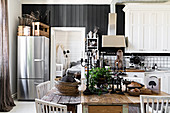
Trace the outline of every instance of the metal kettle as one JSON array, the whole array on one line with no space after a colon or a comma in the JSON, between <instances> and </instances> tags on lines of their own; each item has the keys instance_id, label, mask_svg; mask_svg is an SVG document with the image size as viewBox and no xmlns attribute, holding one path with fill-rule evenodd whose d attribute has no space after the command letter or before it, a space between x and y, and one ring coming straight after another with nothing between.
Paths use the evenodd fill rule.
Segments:
<instances>
[{"instance_id":1,"label":"metal kettle","mask_svg":"<svg viewBox=\"0 0 170 113\"><path fill-rule=\"evenodd\" d=\"M132 56L130 59L130 63L137 64L141 63L140 62L140 60L139 56Z\"/></svg>"}]
</instances>

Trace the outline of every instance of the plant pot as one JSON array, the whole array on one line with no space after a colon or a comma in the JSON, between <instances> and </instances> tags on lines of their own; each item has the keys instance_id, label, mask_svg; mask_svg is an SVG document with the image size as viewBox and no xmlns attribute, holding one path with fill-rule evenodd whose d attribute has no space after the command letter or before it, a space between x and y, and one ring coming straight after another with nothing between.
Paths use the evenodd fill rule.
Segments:
<instances>
[{"instance_id":1,"label":"plant pot","mask_svg":"<svg viewBox=\"0 0 170 113\"><path fill-rule=\"evenodd\" d=\"M106 78L99 78L98 81L97 86L98 88L103 84L106 82Z\"/></svg>"}]
</instances>

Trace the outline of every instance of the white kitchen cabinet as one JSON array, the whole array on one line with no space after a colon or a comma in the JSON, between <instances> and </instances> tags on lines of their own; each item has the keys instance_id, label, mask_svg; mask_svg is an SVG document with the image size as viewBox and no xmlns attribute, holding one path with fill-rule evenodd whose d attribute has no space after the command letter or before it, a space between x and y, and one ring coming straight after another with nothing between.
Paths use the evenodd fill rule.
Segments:
<instances>
[{"instance_id":1,"label":"white kitchen cabinet","mask_svg":"<svg viewBox=\"0 0 170 113\"><path fill-rule=\"evenodd\" d=\"M145 84L146 86L147 84L147 79L152 76L157 76L155 77L160 78L160 90L164 92L166 92L166 88L164 88L168 86L167 85L164 81L165 81L165 77L163 72L161 73L145 73L145 78L144 76L145 80L144 78Z\"/></svg>"},{"instance_id":2,"label":"white kitchen cabinet","mask_svg":"<svg viewBox=\"0 0 170 113\"><path fill-rule=\"evenodd\" d=\"M131 80L132 77L133 80L141 83L144 84L144 75L146 75L142 72L126 72L128 78L129 76ZM125 77L124 77L124 79L129 79ZM134 79L137 78L136 80Z\"/></svg>"},{"instance_id":3,"label":"white kitchen cabinet","mask_svg":"<svg viewBox=\"0 0 170 113\"><path fill-rule=\"evenodd\" d=\"M162 82L165 82L166 86L165 84L165 92L169 94L170 94L170 73L164 73L165 79L166 80Z\"/></svg>"},{"instance_id":4,"label":"white kitchen cabinet","mask_svg":"<svg viewBox=\"0 0 170 113\"><path fill-rule=\"evenodd\" d=\"M161 52L165 53L166 52L170 52L170 27L170 5L138 5L134 4L136 5L126 5L124 9L123 9L125 13L125 37L128 37L128 47L126 48L126 52Z\"/></svg>"},{"instance_id":5,"label":"white kitchen cabinet","mask_svg":"<svg viewBox=\"0 0 170 113\"><path fill-rule=\"evenodd\" d=\"M130 77L136 77L143 78L145 73L143 72L126 72L127 76Z\"/></svg>"},{"instance_id":6,"label":"white kitchen cabinet","mask_svg":"<svg viewBox=\"0 0 170 113\"><path fill-rule=\"evenodd\" d=\"M170 84L169 86L170 82L170 72L160 72L156 73L152 72L125 72L127 73L127 77L134 77L143 79L143 83L141 84L147 85L147 80L146 82L147 78L149 78L151 76L155 76L159 78L160 78L161 82L160 80L161 85L160 90L166 93L170 94ZM126 80L126 77L125 78Z\"/></svg>"}]
</instances>

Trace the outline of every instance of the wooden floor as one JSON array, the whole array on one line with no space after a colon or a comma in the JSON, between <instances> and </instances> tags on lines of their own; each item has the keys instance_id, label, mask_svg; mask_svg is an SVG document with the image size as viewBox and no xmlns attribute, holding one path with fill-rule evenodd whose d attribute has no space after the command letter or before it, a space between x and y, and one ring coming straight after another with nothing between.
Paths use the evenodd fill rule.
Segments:
<instances>
[{"instance_id":1,"label":"wooden floor","mask_svg":"<svg viewBox=\"0 0 170 113\"><path fill-rule=\"evenodd\" d=\"M139 110L140 112L140 108L136 106L130 105L129 106L129 113L140 113Z\"/></svg>"}]
</instances>

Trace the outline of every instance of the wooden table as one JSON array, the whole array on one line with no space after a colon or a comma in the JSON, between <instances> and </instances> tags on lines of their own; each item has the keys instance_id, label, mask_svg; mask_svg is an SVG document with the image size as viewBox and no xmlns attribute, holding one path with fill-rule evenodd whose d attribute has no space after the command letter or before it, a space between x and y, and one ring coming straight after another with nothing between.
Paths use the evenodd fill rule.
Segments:
<instances>
[{"instance_id":1,"label":"wooden table","mask_svg":"<svg viewBox=\"0 0 170 113\"><path fill-rule=\"evenodd\" d=\"M81 95L75 96L68 96L58 95L58 92L56 88L55 87L51 89L42 99L43 100L56 103L58 104L62 104L67 105L67 111L72 111L72 113L76 113L77 111L77 105L81 103L80 96Z\"/></svg>"},{"instance_id":2,"label":"wooden table","mask_svg":"<svg viewBox=\"0 0 170 113\"><path fill-rule=\"evenodd\" d=\"M76 96L65 96L56 94L58 93L58 92L56 88L52 88L42 99L43 100L56 103L61 104L67 105L68 109L68 111L72 111L72 113L76 113L77 109L77 107L76 106L81 103L83 107L83 113L128 113L129 109L129 104L137 106L140 106L140 97L137 97L131 96L128 94L123 95L115 94L103 94L99 96L100 95L83 95L83 93L81 93L81 98L80 95ZM162 92L159 94L156 95L158 96L164 96L169 95L163 92Z\"/></svg>"},{"instance_id":3,"label":"wooden table","mask_svg":"<svg viewBox=\"0 0 170 113\"><path fill-rule=\"evenodd\" d=\"M81 102L83 106L83 113L128 113L129 109L128 105L131 104L138 106L140 106L140 97L137 97L131 96L128 94L123 95L115 94L105 94L98 96L100 95L83 95L83 92L81 95ZM167 94L162 92L159 94L156 95L158 96L166 96Z\"/></svg>"}]
</instances>

